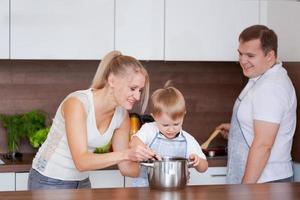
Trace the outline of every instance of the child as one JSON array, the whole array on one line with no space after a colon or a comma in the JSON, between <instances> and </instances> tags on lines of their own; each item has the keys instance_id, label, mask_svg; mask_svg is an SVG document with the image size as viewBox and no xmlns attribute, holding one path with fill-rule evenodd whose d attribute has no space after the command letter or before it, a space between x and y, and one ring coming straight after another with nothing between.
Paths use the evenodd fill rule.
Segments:
<instances>
[{"instance_id":1,"label":"child","mask_svg":"<svg viewBox=\"0 0 300 200\"><path fill-rule=\"evenodd\" d=\"M144 124L141 128L132 138L130 145L131 146L145 145L155 151L158 158L159 159L164 156L181 157L188 158L193 161L193 165L197 171L202 172L206 171L208 167L208 163L205 156L202 151L200 146L193 136L182 130L182 126L185 114L186 114L186 109L184 97L180 91L174 87L170 86L170 81L167 81L164 88L156 90L151 97L151 114L155 121L151 123ZM138 187L144 187L148 186L147 169L141 165L140 172L140 176L133 181L133 186Z\"/></svg>"}]
</instances>

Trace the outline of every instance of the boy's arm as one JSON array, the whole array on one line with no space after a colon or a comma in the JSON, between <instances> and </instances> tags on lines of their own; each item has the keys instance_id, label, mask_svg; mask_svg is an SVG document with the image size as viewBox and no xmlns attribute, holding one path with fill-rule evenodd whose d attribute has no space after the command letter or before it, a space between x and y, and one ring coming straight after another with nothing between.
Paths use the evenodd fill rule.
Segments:
<instances>
[{"instance_id":1,"label":"boy's arm","mask_svg":"<svg viewBox=\"0 0 300 200\"><path fill-rule=\"evenodd\" d=\"M189 157L189 159L193 161L194 163L193 165L198 172L204 172L206 171L208 167L208 163L207 160L204 159L199 157L197 154L191 154Z\"/></svg>"}]
</instances>

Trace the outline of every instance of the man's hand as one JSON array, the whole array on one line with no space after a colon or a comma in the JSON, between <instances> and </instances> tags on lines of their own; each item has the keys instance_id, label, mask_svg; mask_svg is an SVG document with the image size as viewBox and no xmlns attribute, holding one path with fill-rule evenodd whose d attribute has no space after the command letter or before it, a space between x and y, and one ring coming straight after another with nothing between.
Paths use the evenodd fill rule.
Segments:
<instances>
[{"instance_id":1,"label":"man's hand","mask_svg":"<svg viewBox=\"0 0 300 200\"><path fill-rule=\"evenodd\" d=\"M222 136L226 139L228 139L229 131L230 127L230 123L224 123L220 124L220 125L216 127L216 129L221 131Z\"/></svg>"}]
</instances>

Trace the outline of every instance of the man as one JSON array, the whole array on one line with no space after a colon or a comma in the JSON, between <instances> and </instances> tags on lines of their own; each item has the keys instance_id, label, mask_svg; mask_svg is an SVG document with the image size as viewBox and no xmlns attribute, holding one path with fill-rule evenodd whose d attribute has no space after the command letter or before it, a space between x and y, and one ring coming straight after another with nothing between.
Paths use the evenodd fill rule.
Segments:
<instances>
[{"instance_id":1,"label":"man","mask_svg":"<svg viewBox=\"0 0 300 200\"><path fill-rule=\"evenodd\" d=\"M296 125L296 107L297 102L294 88L292 83L281 63L277 61L277 37L274 31L263 25L255 25L247 28L240 34L238 51L239 55L239 61L245 76L249 78L248 84L241 92L234 105L232 117L230 124L222 124L216 128L220 129L223 135L228 137L228 161L227 182L232 184L243 183L252 183L275 182L292 181L293 175L291 156L291 151L292 141Z\"/></svg>"}]
</instances>

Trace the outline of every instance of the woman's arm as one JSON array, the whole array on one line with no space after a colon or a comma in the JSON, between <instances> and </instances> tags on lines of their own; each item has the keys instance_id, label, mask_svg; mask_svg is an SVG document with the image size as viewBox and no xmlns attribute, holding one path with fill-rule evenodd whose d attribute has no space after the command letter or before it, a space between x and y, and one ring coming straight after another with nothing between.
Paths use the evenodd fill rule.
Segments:
<instances>
[{"instance_id":1,"label":"woman's arm","mask_svg":"<svg viewBox=\"0 0 300 200\"><path fill-rule=\"evenodd\" d=\"M154 152L152 151L145 145L142 142L138 144L129 146L129 137L130 122L128 114L127 114L121 126L118 130L116 130L114 135L113 138L113 150L116 151L120 151L125 150L129 148L130 153L129 154L129 160L123 161L118 164L119 168L121 172L124 176L137 177L139 174L140 167L138 162L135 161L139 161L146 160L153 157L154 156ZM131 162L134 161L136 162Z\"/></svg>"},{"instance_id":2,"label":"woman's arm","mask_svg":"<svg viewBox=\"0 0 300 200\"><path fill-rule=\"evenodd\" d=\"M65 125L68 143L72 158L76 167L80 171L86 171L99 169L111 166L119 163L123 161L134 160L138 160L136 153L134 149L127 149L128 145L128 140L125 136L121 137L125 140L117 139L121 136L117 136L113 145L116 151L116 152L107 153L103 154L95 154L91 152L88 152L86 125L87 115L83 105L78 99L74 98L70 98L63 103L62 110L63 116L65 120ZM128 135L129 130L122 135Z\"/></svg>"}]
</instances>

